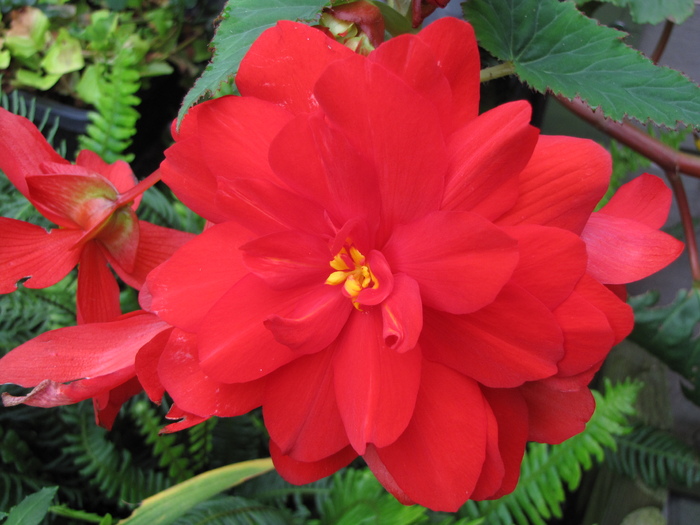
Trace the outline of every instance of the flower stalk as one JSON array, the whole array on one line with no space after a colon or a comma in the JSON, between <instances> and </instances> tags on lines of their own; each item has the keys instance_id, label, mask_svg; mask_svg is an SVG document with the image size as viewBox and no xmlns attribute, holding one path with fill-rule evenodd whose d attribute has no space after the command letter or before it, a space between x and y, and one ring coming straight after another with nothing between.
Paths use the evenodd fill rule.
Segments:
<instances>
[{"instance_id":1,"label":"flower stalk","mask_svg":"<svg viewBox=\"0 0 700 525\"><path fill-rule=\"evenodd\" d=\"M499 78L508 76L514 74L515 70L514 63L510 61L506 61L497 65L482 69L480 72L480 82L482 83Z\"/></svg>"}]
</instances>

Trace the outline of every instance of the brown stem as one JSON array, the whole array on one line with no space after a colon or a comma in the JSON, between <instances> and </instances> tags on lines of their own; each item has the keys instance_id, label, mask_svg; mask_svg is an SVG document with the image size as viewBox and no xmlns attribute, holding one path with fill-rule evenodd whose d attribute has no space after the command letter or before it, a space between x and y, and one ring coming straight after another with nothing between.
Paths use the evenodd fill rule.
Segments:
<instances>
[{"instance_id":1,"label":"brown stem","mask_svg":"<svg viewBox=\"0 0 700 525\"><path fill-rule=\"evenodd\" d=\"M667 172L682 173L693 177L700 178L700 156L692 155L677 151L661 142L629 123L621 123L605 118L602 111L595 112L584 102L579 99L571 101L563 97L557 97L560 103L575 114L595 127L621 143L627 146L648 158Z\"/></svg>"},{"instance_id":2,"label":"brown stem","mask_svg":"<svg viewBox=\"0 0 700 525\"><path fill-rule=\"evenodd\" d=\"M695 286L700 285L700 260L692 215L689 207L687 195L685 191L682 179L678 172L667 170L665 173L673 190L678 206L679 210L689 256L692 276Z\"/></svg>"},{"instance_id":3,"label":"brown stem","mask_svg":"<svg viewBox=\"0 0 700 525\"><path fill-rule=\"evenodd\" d=\"M664 27L662 34L659 39L657 45L650 58L656 64L658 63L663 53L670 38L670 36L675 25L671 20L667 20Z\"/></svg>"}]
</instances>

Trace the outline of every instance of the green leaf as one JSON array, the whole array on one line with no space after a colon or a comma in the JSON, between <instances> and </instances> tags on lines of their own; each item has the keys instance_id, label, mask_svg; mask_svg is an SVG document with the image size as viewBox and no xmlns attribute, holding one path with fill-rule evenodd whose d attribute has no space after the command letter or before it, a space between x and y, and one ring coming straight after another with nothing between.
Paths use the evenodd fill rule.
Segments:
<instances>
[{"instance_id":1,"label":"green leaf","mask_svg":"<svg viewBox=\"0 0 700 525\"><path fill-rule=\"evenodd\" d=\"M37 525L41 523L47 513L58 487L52 487L48 488L44 488L22 500L19 504L12 508L4 525Z\"/></svg>"},{"instance_id":2,"label":"green leaf","mask_svg":"<svg viewBox=\"0 0 700 525\"><path fill-rule=\"evenodd\" d=\"M693 13L694 7L694 0L602 0L617 6L628 8L634 21L638 23L657 24L667 19L679 24L686 20Z\"/></svg>"},{"instance_id":3,"label":"green leaf","mask_svg":"<svg viewBox=\"0 0 700 525\"><path fill-rule=\"evenodd\" d=\"M579 12L573 2L553 0L472 0L465 5L465 15L473 25L481 45L502 61L513 61L518 77L540 92L551 91L569 98L580 96L594 108L601 107L606 116L620 121L626 115L642 121L650 119L661 125L675 127L678 122L684 122L694 127L700 127L700 88L677 71L657 66L621 41L622 33L599 25Z\"/></svg>"},{"instance_id":4,"label":"green leaf","mask_svg":"<svg viewBox=\"0 0 700 525\"><path fill-rule=\"evenodd\" d=\"M214 95L234 76L244 55L252 44L263 31L272 26L279 20L312 20L327 2L319 0L255 0L228 0L221 16L222 18L211 45L214 49L214 54L210 64L185 97L178 116L179 123L189 108L207 94Z\"/></svg>"},{"instance_id":5,"label":"green leaf","mask_svg":"<svg viewBox=\"0 0 700 525\"><path fill-rule=\"evenodd\" d=\"M630 298L629 302L635 311L635 327L629 338L660 359L673 370L680 374L691 383L692 389L683 385L684 394L696 404L700 406L700 340L695 334L695 329L700 321L700 292L696 290L680 290L676 299L672 304L662 307L654 307L658 301L659 295L653 292Z\"/></svg>"},{"instance_id":6,"label":"green leaf","mask_svg":"<svg viewBox=\"0 0 700 525\"><path fill-rule=\"evenodd\" d=\"M139 508L128 518L120 522L120 525L159 525L170 524L194 506L229 488L237 485L250 478L272 470L273 466L271 459L265 458L233 464L204 473L172 487L144 500Z\"/></svg>"}]
</instances>

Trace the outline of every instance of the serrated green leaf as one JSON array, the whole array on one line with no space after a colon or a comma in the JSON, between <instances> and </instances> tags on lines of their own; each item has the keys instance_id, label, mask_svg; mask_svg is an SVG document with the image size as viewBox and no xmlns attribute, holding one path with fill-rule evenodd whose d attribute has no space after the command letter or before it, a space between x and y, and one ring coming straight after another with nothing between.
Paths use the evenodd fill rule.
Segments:
<instances>
[{"instance_id":1,"label":"serrated green leaf","mask_svg":"<svg viewBox=\"0 0 700 525\"><path fill-rule=\"evenodd\" d=\"M59 487L51 487L49 488L44 488L37 492L27 497L17 505L11 509L5 525L39 525L47 514L50 505Z\"/></svg>"},{"instance_id":2,"label":"serrated green leaf","mask_svg":"<svg viewBox=\"0 0 700 525\"><path fill-rule=\"evenodd\" d=\"M265 458L237 463L206 472L170 488L144 500L139 508L128 518L120 522L120 525L165 525L173 522L194 506L231 487L239 484L250 478L272 470L273 466L271 459Z\"/></svg>"},{"instance_id":3,"label":"serrated green leaf","mask_svg":"<svg viewBox=\"0 0 700 525\"><path fill-rule=\"evenodd\" d=\"M237 72L240 62L250 46L264 30L272 26L279 20L312 20L328 2L321 0L229 0L223 11L221 20L211 45L215 49L211 63L186 95L178 116L179 123L189 108L207 94L216 94Z\"/></svg>"},{"instance_id":4,"label":"serrated green leaf","mask_svg":"<svg viewBox=\"0 0 700 525\"><path fill-rule=\"evenodd\" d=\"M465 15L473 25L481 45L501 60L513 62L518 76L535 89L542 92L551 91L569 98L580 96L594 108L601 107L606 116L620 121L627 115L642 121L650 119L659 124L674 128L680 121L700 129L700 88L677 71L657 66L621 41L623 34L613 29L601 26L578 11L573 2L553 0L470 0L465 7Z\"/></svg>"},{"instance_id":5,"label":"serrated green leaf","mask_svg":"<svg viewBox=\"0 0 700 525\"><path fill-rule=\"evenodd\" d=\"M635 310L635 327L629 338L660 359L673 370L679 373L691 383L692 388L683 387L684 394L696 404L700 405L700 340L694 335L696 326L700 323L700 293L696 290L680 290L675 301L669 305L655 308L654 306L658 300L658 294L650 293L631 298L629 302Z\"/></svg>"}]
</instances>

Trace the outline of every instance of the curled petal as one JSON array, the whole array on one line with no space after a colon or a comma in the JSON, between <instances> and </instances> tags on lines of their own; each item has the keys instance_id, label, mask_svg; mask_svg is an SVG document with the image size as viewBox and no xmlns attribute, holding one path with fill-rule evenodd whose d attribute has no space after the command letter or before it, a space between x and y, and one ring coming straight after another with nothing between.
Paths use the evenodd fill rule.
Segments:
<instances>
[{"instance_id":1,"label":"curled petal","mask_svg":"<svg viewBox=\"0 0 700 525\"><path fill-rule=\"evenodd\" d=\"M322 350L334 341L344 326L352 309L352 302L340 292L342 291L330 285L320 285L313 288L306 294L299 297L296 305L288 316L273 315L264 321L264 326L271 331L276 341L301 354L312 353Z\"/></svg>"},{"instance_id":2,"label":"curled petal","mask_svg":"<svg viewBox=\"0 0 700 525\"><path fill-rule=\"evenodd\" d=\"M93 398L93 406L95 413L96 423L110 431L118 413L124 403L142 391L142 387L136 377L132 377L125 382L107 391L104 391Z\"/></svg>"},{"instance_id":3,"label":"curled petal","mask_svg":"<svg viewBox=\"0 0 700 525\"><path fill-rule=\"evenodd\" d=\"M120 194L125 192L135 186L138 181L134 175L128 163L122 160L118 160L111 164L107 163L95 152L88 150L81 150L76 157L76 165L85 168L92 173L101 175L109 181L116 189ZM133 208L136 209L141 199L141 194L136 199Z\"/></svg>"},{"instance_id":4,"label":"curled petal","mask_svg":"<svg viewBox=\"0 0 700 525\"><path fill-rule=\"evenodd\" d=\"M581 235L586 244L588 255L588 273L603 284L623 284L639 280L652 274L665 267L677 258L684 249L684 244L665 233L633 220L598 212L592 214Z\"/></svg>"},{"instance_id":5,"label":"curled petal","mask_svg":"<svg viewBox=\"0 0 700 525\"><path fill-rule=\"evenodd\" d=\"M166 415L166 419L173 420L179 420L168 425L161 430L161 433L173 433L190 428L207 420L210 417L203 417L188 413L182 410L174 403Z\"/></svg>"},{"instance_id":6,"label":"curled petal","mask_svg":"<svg viewBox=\"0 0 700 525\"><path fill-rule=\"evenodd\" d=\"M48 232L39 226L8 218L0 217L0 293L10 293L16 289L16 283L23 278L29 278L23 284L28 288L44 288L55 284L68 274L79 261L81 250L78 244L82 236L81 230L55 229Z\"/></svg>"},{"instance_id":7,"label":"curled petal","mask_svg":"<svg viewBox=\"0 0 700 525\"><path fill-rule=\"evenodd\" d=\"M305 356L276 371L269 379L269 385L265 393L263 413L270 436L284 454L298 461L311 462L319 461L340 451L350 445L337 407L333 381L332 352L321 352L310 356ZM298 381L301 376L304 380Z\"/></svg>"},{"instance_id":8,"label":"curled petal","mask_svg":"<svg viewBox=\"0 0 700 525\"><path fill-rule=\"evenodd\" d=\"M397 274L394 278L394 284L392 292L381 305L382 310L383 328L382 333L386 346L397 352L402 353L412 349L416 346L423 326L423 310L418 283L404 274Z\"/></svg>"},{"instance_id":9,"label":"curled petal","mask_svg":"<svg viewBox=\"0 0 700 525\"><path fill-rule=\"evenodd\" d=\"M369 309L365 312L353 311L339 337L329 349L335 354L334 363L335 391L339 409L351 444L359 454L364 454L368 442L379 446L385 446L395 441L405 429L412 415L421 376L421 355L418 347L400 354L385 345L381 314L378 309Z\"/></svg>"},{"instance_id":10,"label":"curled petal","mask_svg":"<svg viewBox=\"0 0 700 525\"><path fill-rule=\"evenodd\" d=\"M150 341L140 348L135 358L135 370L137 378L151 401L160 404L165 391L158 375L158 365L160 357L170 337L172 330L164 330L158 334Z\"/></svg>"},{"instance_id":11,"label":"curled petal","mask_svg":"<svg viewBox=\"0 0 700 525\"><path fill-rule=\"evenodd\" d=\"M475 214L468 212L433 212L410 224L397 226L383 251L393 271L406 273L419 284L423 303L427 306L455 314L473 312L492 302L511 276L518 262L517 242L490 222Z\"/></svg>"},{"instance_id":12,"label":"curled petal","mask_svg":"<svg viewBox=\"0 0 700 525\"><path fill-rule=\"evenodd\" d=\"M371 270L375 280L380 284L377 288L371 287L363 288L357 297L357 302L362 305L370 306L379 304L387 298L393 290L394 281L391 269L383 254L377 250L372 250L367 254L366 261Z\"/></svg>"},{"instance_id":13,"label":"curled petal","mask_svg":"<svg viewBox=\"0 0 700 525\"><path fill-rule=\"evenodd\" d=\"M138 253L140 232L139 221L134 210L130 207L120 207L113 213L109 219L102 227L98 234L97 238L110 254L112 260L126 273L130 273L134 271Z\"/></svg>"}]
</instances>

